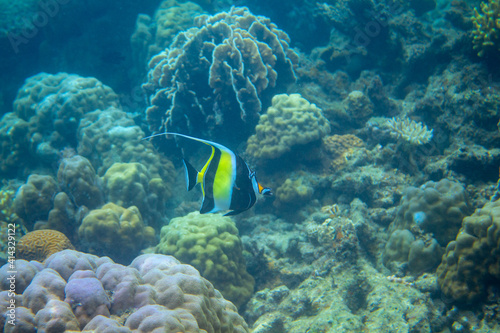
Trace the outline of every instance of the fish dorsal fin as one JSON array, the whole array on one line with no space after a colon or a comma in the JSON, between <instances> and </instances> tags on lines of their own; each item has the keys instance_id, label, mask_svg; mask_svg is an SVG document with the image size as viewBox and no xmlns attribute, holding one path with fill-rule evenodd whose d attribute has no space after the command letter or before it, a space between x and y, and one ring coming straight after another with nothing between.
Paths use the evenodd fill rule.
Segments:
<instances>
[{"instance_id":1,"label":"fish dorsal fin","mask_svg":"<svg viewBox=\"0 0 500 333\"><path fill-rule=\"evenodd\" d=\"M184 159L183 159L186 175L186 180L187 190L189 191L195 187L195 186L198 182L198 172L189 162Z\"/></svg>"}]
</instances>

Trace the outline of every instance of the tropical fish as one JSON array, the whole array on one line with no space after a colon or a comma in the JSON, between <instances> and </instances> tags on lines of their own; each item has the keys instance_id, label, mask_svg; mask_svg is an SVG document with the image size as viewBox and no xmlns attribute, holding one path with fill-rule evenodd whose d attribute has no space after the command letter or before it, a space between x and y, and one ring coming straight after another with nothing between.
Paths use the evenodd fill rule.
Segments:
<instances>
[{"instance_id":1,"label":"tropical fish","mask_svg":"<svg viewBox=\"0 0 500 333\"><path fill-rule=\"evenodd\" d=\"M189 191L200 183L203 197L203 202L200 211L201 214L210 213L226 210L231 210L224 215L235 215L250 209L255 203L257 199L257 194L268 196L272 195L271 189L263 186L257 181L255 172L251 170L243 159L238 155L223 145L213 142L177 133L167 132L144 138L146 139L163 135L171 135L185 138L203 143L211 147L212 151L211 155L199 173L186 159L183 159L186 175L187 190Z\"/></svg>"}]
</instances>

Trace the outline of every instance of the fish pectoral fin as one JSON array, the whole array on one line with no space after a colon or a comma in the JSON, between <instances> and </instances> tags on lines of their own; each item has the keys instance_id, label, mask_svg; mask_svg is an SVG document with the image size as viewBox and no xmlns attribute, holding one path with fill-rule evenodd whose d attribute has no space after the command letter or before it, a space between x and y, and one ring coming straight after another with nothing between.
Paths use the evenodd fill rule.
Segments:
<instances>
[{"instance_id":1,"label":"fish pectoral fin","mask_svg":"<svg viewBox=\"0 0 500 333\"><path fill-rule=\"evenodd\" d=\"M184 166L185 168L186 178L186 182L187 190L190 191L198 182L198 172L187 160L183 159Z\"/></svg>"}]
</instances>

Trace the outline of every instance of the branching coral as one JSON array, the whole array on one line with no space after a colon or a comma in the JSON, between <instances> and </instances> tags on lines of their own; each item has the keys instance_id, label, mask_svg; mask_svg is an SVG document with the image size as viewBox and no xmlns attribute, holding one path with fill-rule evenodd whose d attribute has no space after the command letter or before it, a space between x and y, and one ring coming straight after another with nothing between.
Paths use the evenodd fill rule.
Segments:
<instances>
[{"instance_id":1,"label":"branching coral","mask_svg":"<svg viewBox=\"0 0 500 333\"><path fill-rule=\"evenodd\" d=\"M475 50L478 50L478 54L480 57L484 56L486 52L493 51L500 52L500 0L489 0L488 3L481 2L481 13L478 12L477 8L474 9L474 15L472 19L474 26L473 32L474 36L473 41Z\"/></svg>"},{"instance_id":2,"label":"branching coral","mask_svg":"<svg viewBox=\"0 0 500 333\"><path fill-rule=\"evenodd\" d=\"M172 131L202 134L209 136L230 130L234 137L244 137L257 121L262 108L273 93L287 84L295 81L294 67L298 61L298 56L290 49L288 36L267 18L253 15L246 7L234 7L228 12L221 12L214 16L202 15L195 19L195 27L178 34L169 48L152 58L149 65L148 82L142 86L149 97L150 105L146 111L151 131L156 132Z\"/></svg>"},{"instance_id":3,"label":"branching coral","mask_svg":"<svg viewBox=\"0 0 500 333\"><path fill-rule=\"evenodd\" d=\"M392 118L387 120L386 126L389 128L391 136L398 138L402 138L411 144L419 145L428 143L432 139L433 131L428 129L427 126L419 122L416 122L408 118L396 118Z\"/></svg>"}]
</instances>

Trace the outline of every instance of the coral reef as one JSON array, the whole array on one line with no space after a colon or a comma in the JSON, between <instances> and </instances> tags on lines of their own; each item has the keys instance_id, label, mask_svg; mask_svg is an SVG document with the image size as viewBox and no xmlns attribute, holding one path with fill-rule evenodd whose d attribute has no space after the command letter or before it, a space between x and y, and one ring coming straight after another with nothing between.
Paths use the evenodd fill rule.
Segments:
<instances>
[{"instance_id":1,"label":"coral reef","mask_svg":"<svg viewBox=\"0 0 500 333\"><path fill-rule=\"evenodd\" d=\"M141 215L137 207L133 206L126 208L120 206L113 203L108 203L99 209L92 210L86 215L78 229L78 234L82 243L83 248L91 253L109 256L115 260L123 263L129 262L138 255L140 250L155 243L155 233L153 227L145 226Z\"/></svg>"},{"instance_id":2,"label":"coral reef","mask_svg":"<svg viewBox=\"0 0 500 333\"><path fill-rule=\"evenodd\" d=\"M93 209L102 204L102 197L100 185L100 180L97 176L93 167L89 161L84 157L75 154L74 156L63 158L59 165L57 176L58 182L62 190L66 192L73 200L77 206L85 206L90 209Z\"/></svg>"},{"instance_id":3,"label":"coral reef","mask_svg":"<svg viewBox=\"0 0 500 333\"><path fill-rule=\"evenodd\" d=\"M159 53L170 45L176 35L181 31L186 30L194 25L194 17L203 13L203 9L198 5L190 1L184 2L179 2L176 0L164 0L159 5L154 14L153 18L145 14L139 14L136 23L136 29L131 38L131 42L136 62L145 70L149 59Z\"/></svg>"},{"instance_id":4,"label":"coral reef","mask_svg":"<svg viewBox=\"0 0 500 333\"><path fill-rule=\"evenodd\" d=\"M35 261L29 262L17 260L18 277L25 277L27 287L23 290L16 290L16 304L23 304L16 307L17 321L18 325L29 325L43 331L70 331L129 332L138 330L145 332L165 331L243 333L249 331L246 323L238 314L234 305L224 299L218 291L191 266L183 265L173 257L155 254L138 256L128 267L116 264L109 259L70 250L57 253L48 258L43 265ZM8 291L2 291L0 295L0 309L4 314L9 303ZM6 281L8 268L6 264L0 270L1 281ZM137 297L131 297L133 291L143 290L148 291ZM7 286L2 283L2 290L9 290Z\"/></svg>"},{"instance_id":5,"label":"coral reef","mask_svg":"<svg viewBox=\"0 0 500 333\"><path fill-rule=\"evenodd\" d=\"M368 97L361 91L356 90L349 93L347 97L342 101L346 113L351 120L359 124L363 124L374 112L374 105Z\"/></svg>"},{"instance_id":6,"label":"coral reef","mask_svg":"<svg viewBox=\"0 0 500 333\"><path fill-rule=\"evenodd\" d=\"M245 139L248 133L258 121L259 115L272 95L280 91L284 85L295 81L294 67L298 61L297 55L290 49L288 36L267 18L260 16L254 16L246 7L234 7L228 12L222 12L212 16L202 15L195 18L195 27L178 34L169 48L152 58L149 64L148 82L143 87L150 104L146 111L146 116L150 129L154 134L166 131L202 134L207 137L220 136L220 134L229 132L232 138Z\"/></svg>"},{"instance_id":7,"label":"coral reef","mask_svg":"<svg viewBox=\"0 0 500 333\"><path fill-rule=\"evenodd\" d=\"M327 168L331 171L338 171L344 167L345 167L351 156L355 154L356 150L363 149L365 146L364 142L356 136L351 134L347 134L345 135L335 135L324 137L322 146L324 155L326 157L323 162L325 168Z\"/></svg>"},{"instance_id":8,"label":"coral reef","mask_svg":"<svg viewBox=\"0 0 500 333\"><path fill-rule=\"evenodd\" d=\"M320 139L329 133L330 129L328 121L322 114L321 110L315 105L310 103L298 94L282 94L273 96L272 105L268 109L266 114L261 116L258 124L256 127L256 133L248 139L246 152L256 160L263 159L276 159L295 148L311 143Z\"/></svg>"},{"instance_id":9,"label":"coral reef","mask_svg":"<svg viewBox=\"0 0 500 333\"><path fill-rule=\"evenodd\" d=\"M447 247L441 263L437 270L438 282L444 295L457 303L470 304L480 300L485 297L488 287L497 284L500 278L499 262L500 238L500 201L497 200L486 204L483 208L479 209L472 215L464 218L462 227L458 233L455 240L450 242Z\"/></svg>"},{"instance_id":10,"label":"coral reef","mask_svg":"<svg viewBox=\"0 0 500 333\"><path fill-rule=\"evenodd\" d=\"M29 124L10 111L9 113L3 115L0 121L0 173L5 174L18 174L20 170L25 165L29 163Z\"/></svg>"},{"instance_id":11,"label":"coral reef","mask_svg":"<svg viewBox=\"0 0 500 333\"><path fill-rule=\"evenodd\" d=\"M387 120L386 127L390 130L390 135L396 138L401 138L410 143L410 144L419 145L428 143L432 138L433 130L428 130L427 126L419 122L416 122L408 118L392 118Z\"/></svg>"},{"instance_id":12,"label":"coral reef","mask_svg":"<svg viewBox=\"0 0 500 333\"><path fill-rule=\"evenodd\" d=\"M241 241L238 235L238 230L231 218L213 214L201 215L197 212L193 212L185 216L172 219L168 225L163 227L161 231L161 240L156 249L157 253L171 254L183 262L191 265L200 270L201 274L218 288L225 297L239 306L245 303L250 297L253 291L254 283L252 276L247 272L243 255Z\"/></svg>"},{"instance_id":13,"label":"coral reef","mask_svg":"<svg viewBox=\"0 0 500 333\"><path fill-rule=\"evenodd\" d=\"M18 117L30 123L30 138L33 152L40 158L50 161L57 160L57 151L66 146L76 146L76 132L80 120L85 113L98 109L102 110L112 106L119 107L118 97L110 88L94 78L84 78L80 76L63 73L52 75L45 73L40 73L28 79L19 91L14 104L14 111Z\"/></svg>"},{"instance_id":14,"label":"coral reef","mask_svg":"<svg viewBox=\"0 0 500 333\"><path fill-rule=\"evenodd\" d=\"M55 196L59 191L59 187L55 179L47 175L41 175L33 174L28 177L27 182L18 189L14 201L14 205L16 214L23 219L28 230L32 230L35 222L40 219L45 221L53 204L53 200Z\"/></svg>"},{"instance_id":15,"label":"coral reef","mask_svg":"<svg viewBox=\"0 0 500 333\"><path fill-rule=\"evenodd\" d=\"M294 208L299 207L306 203L312 196L314 192L314 188L311 183L307 176L302 173L298 173L297 175L292 175L291 178L287 178L276 190L276 200L273 204L278 207L283 206L290 208Z\"/></svg>"},{"instance_id":16,"label":"coral reef","mask_svg":"<svg viewBox=\"0 0 500 333\"><path fill-rule=\"evenodd\" d=\"M500 37L499 33L500 25L500 2L497 0L488 0L487 3L481 1L481 13L478 12L477 8L474 8L474 16L471 18L474 25L473 36L474 50L478 50L478 55L481 57L492 51L496 53L500 52Z\"/></svg>"},{"instance_id":17,"label":"coral reef","mask_svg":"<svg viewBox=\"0 0 500 333\"><path fill-rule=\"evenodd\" d=\"M436 182L430 181L418 188L410 186L404 191L395 219L389 227L390 237L385 247L383 258L384 264L394 270L399 270L398 265L407 263L410 273L417 275L425 271L430 271L439 265L443 249L449 241L453 240L461 225L462 219L472 213L472 208L466 192L461 184L446 179Z\"/></svg>"},{"instance_id":18,"label":"coral reef","mask_svg":"<svg viewBox=\"0 0 500 333\"><path fill-rule=\"evenodd\" d=\"M17 246L17 256L19 259L30 260L35 260L41 262L53 254L66 249L74 249L74 248L69 239L61 232L54 230L36 230L28 233L19 239Z\"/></svg>"}]
</instances>

